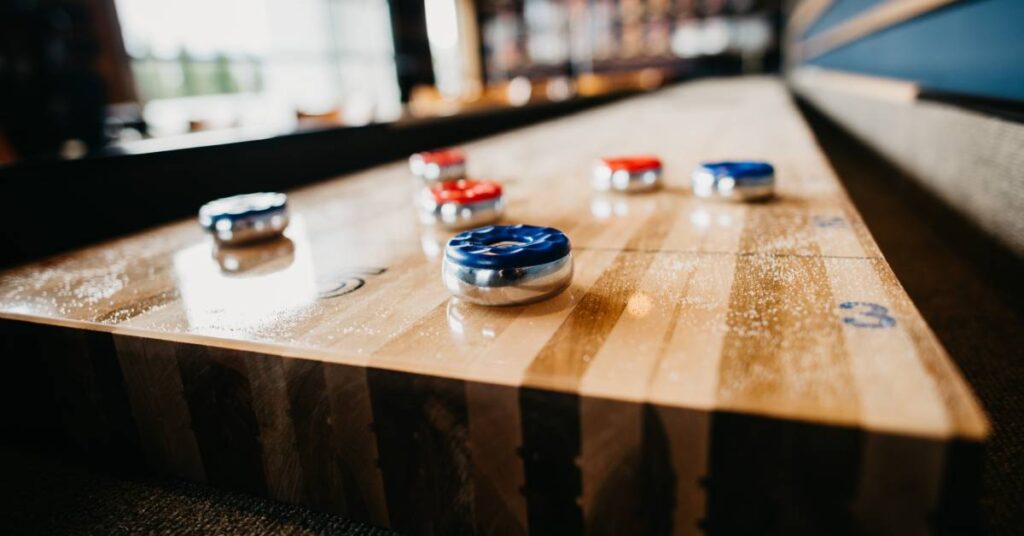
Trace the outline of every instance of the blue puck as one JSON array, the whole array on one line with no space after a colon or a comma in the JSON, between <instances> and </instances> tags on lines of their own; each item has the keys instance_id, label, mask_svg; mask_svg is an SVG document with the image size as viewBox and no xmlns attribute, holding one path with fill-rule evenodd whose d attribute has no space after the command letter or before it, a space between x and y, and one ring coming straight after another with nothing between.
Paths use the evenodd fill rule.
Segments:
<instances>
[{"instance_id":1,"label":"blue puck","mask_svg":"<svg viewBox=\"0 0 1024 536\"><path fill-rule=\"evenodd\" d=\"M263 215L277 213L287 208L287 195L280 193L261 192L252 194L243 194L215 200L201 207L199 214L200 226L210 230L214 229L219 220L227 220L234 221Z\"/></svg>"},{"instance_id":2,"label":"blue puck","mask_svg":"<svg viewBox=\"0 0 1024 536\"><path fill-rule=\"evenodd\" d=\"M571 253L571 245L567 236L558 229L518 224L506 226L487 226L460 233L449 240L446 249L446 259L458 265L471 268L495 269L495 270L536 266L560 260Z\"/></svg>"},{"instance_id":3,"label":"blue puck","mask_svg":"<svg viewBox=\"0 0 1024 536\"><path fill-rule=\"evenodd\" d=\"M244 194L212 201L200 208L198 220L201 226L212 234L217 243L228 245L237 245L278 236L284 231L288 224L287 196L282 193L266 193Z\"/></svg>"},{"instance_id":4,"label":"blue puck","mask_svg":"<svg viewBox=\"0 0 1024 536\"><path fill-rule=\"evenodd\" d=\"M700 168L708 172L717 177L731 177L737 182L769 179L774 177L774 168L771 164L761 161L721 161L701 164Z\"/></svg>"},{"instance_id":5,"label":"blue puck","mask_svg":"<svg viewBox=\"0 0 1024 536\"><path fill-rule=\"evenodd\" d=\"M695 196L705 198L716 198L728 200L748 201L763 200L773 197L775 180L774 168L770 163L759 161L722 161L702 164L695 169L691 178L692 189Z\"/></svg>"}]
</instances>

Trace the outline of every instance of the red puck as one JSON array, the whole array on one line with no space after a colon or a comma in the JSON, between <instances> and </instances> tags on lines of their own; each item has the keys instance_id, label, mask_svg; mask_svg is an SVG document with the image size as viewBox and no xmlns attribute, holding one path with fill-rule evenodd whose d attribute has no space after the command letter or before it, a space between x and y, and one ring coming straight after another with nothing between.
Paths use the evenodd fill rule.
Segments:
<instances>
[{"instance_id":1,"label":"red puck","mask_svg":"<svg viewBox=\"0 0 1024 536\"><path fill-rule=\"evenodd\" d=\"M439 204L452 202L462 204L478 202L497 198L502 196L502 186L496 182L463 179L455 181L438 184L431 187L430 191L436 203Z\"/></svg>"},{"instance_id":2,"label":"red puck","mask_svg":"<svg viewBox=\"0 0 1024 536\"><path fill-rule=\"evenodd\" d=\"M632 173L658 169L662 167L661 159L653 156L632 156L628 157L602 158L600 163L612 171L625 171Z\"/></svg>"},{"instance_id":3,"label":"red puck","mask_svg":"<svg viewBox=\"0 0 1024 536\"><path fill-rule=\"evenodd\" d=\"M427 151L419 153L413 156L419 157L424 164L435 164L439 166L446 166L462 164L465 162L465 155L461 150L455 149L441 149L443 150Z\"/></svg>"}]
</instances>

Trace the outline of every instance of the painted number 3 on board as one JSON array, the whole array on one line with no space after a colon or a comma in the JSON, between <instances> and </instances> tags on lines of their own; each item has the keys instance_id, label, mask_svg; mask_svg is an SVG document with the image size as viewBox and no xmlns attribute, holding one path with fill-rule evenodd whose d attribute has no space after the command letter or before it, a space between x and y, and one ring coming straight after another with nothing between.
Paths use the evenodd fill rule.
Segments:
<instances>
[{"instance_id":1,"label":"painted number 3 on board","mask_svg":"<svg viewBox=\"0 0 1024 536\"><path fill-rule=\"evenodd\" d=\"M847 301L839 304L839 308L846 312L842 318L843 323L860 328L890 328L896 324L896 319L889 315L889 311L887 307L875 303L855 301Z\"/></svg>"}]
</instances>

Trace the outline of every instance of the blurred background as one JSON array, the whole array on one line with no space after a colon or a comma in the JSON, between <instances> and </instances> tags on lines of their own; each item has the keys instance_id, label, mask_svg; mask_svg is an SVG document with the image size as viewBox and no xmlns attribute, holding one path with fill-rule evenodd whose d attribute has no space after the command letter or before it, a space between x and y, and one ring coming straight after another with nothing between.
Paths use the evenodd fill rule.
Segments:
<instances>
[{"instance_id":1,"label":"blurred background","mask_svg":"<svg viewBox=\"0 0 1024 536\"><path fill-rule=\"evenodd\" d=\"M589 97L627 91L650 90L672 81L706 75L778 71L780 63L781 0L300 0L74 0L42 1L12 0L0 8L1 162L34 157L75 158L113 148L132 152L271 136L303 129L363 125Z\"/></svg>"},{"instance_id":2,"label":"blurred background","mask_svg":"<svg viewBox=\"0 0 1024 536\"><path fill-rule=\"evenodd\" d=\"M254 191L283 191L428 149L462 142L697 78L769 74L783 82L903 285L977 391L994 420L995 432L987 456L982 508L995 534L1024 534L1024 411L1022 403L1024 328L1024 22L1024 0L0 0L0 187L8 200L0 214L0 267L36 260L182 218L194 218L198 206L214 198ZM205 510L229 532L243 532L268 518L301 534L303 527L338 533L338 519L180 483L121 483L19 454L4 457L17 481L8 487L31 533L94 533L97 519L135 533L155 523L172 533L186 517Z\"/></svg>"},{"instance_id":3,"label":"blurred background","mask_svg":"<svg viewBox=\"0 0 1024 536\"><path fill-rule=\"evenodd\" d=\"M1024 179L1019 159L1024 115L1024 0L174 0L5 0L0 3L0 185L24 201L3 214L12 263L186 216L207 200L244 191L283 190L399 158L416 151L458 143L570 113L626 96L697 78L769 74L785 82L797 102L832 119L1024 258ZM89 220L89 226L67 226L58 220L32 227L44 239L28 236L18 224L31 218L38 202L70 219Z\"/></svg>"}]
</instances>

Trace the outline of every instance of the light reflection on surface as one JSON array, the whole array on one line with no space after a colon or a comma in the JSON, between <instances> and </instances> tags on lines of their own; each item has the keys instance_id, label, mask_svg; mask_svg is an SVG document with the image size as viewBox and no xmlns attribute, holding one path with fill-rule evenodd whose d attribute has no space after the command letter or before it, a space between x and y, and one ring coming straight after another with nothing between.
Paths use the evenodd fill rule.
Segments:
<instances>
[{"instance_id":1,"label":"light reflection on surface","mask_svg":"<svg viewBox=\"0 0 1024 536\"><path fill-rule=\"evenodd\" d=\"M629 215L630 211L628 200L620 196L608 195L601 195L593 198L591 202L591 214L596 218L600 220L606 220L615 217L624 217Z\"/></svg>"},{"instance_id":2,"label":"light reflection on surface","mask_svg":"<svg viewBox=\"0 0 1024 536\"><path fill-rule=\"evenodd\" d=\"M709 208L696 208L690 212L689 219L692 225L703 231L708 229L714 225L718 227L727 228L732 227L735 222L734 213L741 208L720 204L715 205L709 205Z\"/></svg>"},{"instance_id":3,"label":"light reflection on surface","mask_svg":"<svg viewBox=\"0 0 1024 536\"><path fill-rule=\"evenodd\" d=\"M652 306L652 302L650 297L643 293L637 293L630 297L625 310L632 316L639 318L646 316L650 311Z\"/></svg>"},{"instance_id":4,"label":"light reflection on surface","mask_svg":"<svg viewBox=\"0 0 1024 536\"><path fill-rule=\"evenodd\" d=\"M711 223L711 215L707 212L709 211L699 208L692 211L690 215L690 220L693 225L701 229L707 229Z\"/></svg>"},{"instance_id":5,"label":"light reflection on surface","mask_svg":"<svg viewBox=\"0 0 1024 536\"><path fill-rule=\"evenodd\" d=\"M257 270L261 267L274 272L279 271L291 265L294 260L295 245L293 241L285 236L274 240L263 242L245 247L221 247L215 244L211 253L225 275L243 276L254 275L266 275L265 270Z\"/></svg>"},{"instance_id":6,"label":"light reflection on surface","mask_svg":"<svg viewBox=\"0 0 1024 536\"><path fill-rule=\"evenodd\" d=\"M270 327L314 303L317 295L311 251L305 235L303 222L296 217L288 231L291 254L263 261L267 270L255 270L243 277L224 271L217 256L212 256L213 242L205 241L182 250L174 255L173 267L190 330L208 332L230 332ZM276 241L251 245L247 250L234 253L236 261L241 264L236 255L257 259L272 255L274 248L289 249L289 245ZM280 260L285 266L277 267Z\"/></svg>"},{"instance_id":7,"label":"light reflection on surface","mask_svg":"<svg viewBox=\"0 0 1024 536\"><path fill-rule=\"evenodd\" d=\"M420 229L420 242L422 250L428 260L434 260L440 257L443 253L448 240L457 233L447 231L429 226L422 226Z\"/></svg>"},{"instance_id":8,"label":"light reflection on surface","mask_svg":"<svg viewBox=\"0 0 1024 536\"><path fill-rule=\"evenodd\" d=\"M499 330L494 317L483 313L487 312L478 306L462 302L457 298L450 298L446 310L446 315L449 328L451 332L456 338L465 342L485 342L495 338Z\"/></svg>"},{"instance_id":9,"label":"light reflection on surface","mask_svg":"<svg viewBox=\"0 0 1024 536\"><path fill-rule=\"evenodd\" d=\"M425 233L421 235L421 246L425 255L429 259L437 258L441 253L443 246L443 244L439 242L433 237Z\"/></svg>"}]
</instances>

